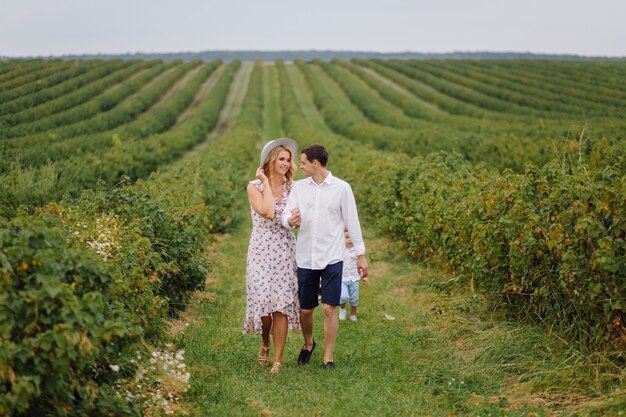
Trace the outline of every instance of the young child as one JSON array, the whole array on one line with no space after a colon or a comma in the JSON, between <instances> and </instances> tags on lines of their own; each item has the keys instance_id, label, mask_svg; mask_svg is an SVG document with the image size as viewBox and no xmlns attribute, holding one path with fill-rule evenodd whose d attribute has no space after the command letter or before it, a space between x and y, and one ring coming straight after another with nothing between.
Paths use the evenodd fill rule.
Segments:
<instances>
[{"instance_id":1,"label":"young child","mask_svg":"<svg viewBox=\"0 0 626 417\"><path fill-rule=\"evenodd\" d=\"M340 301L339 320L345 320L347 315L346 308L348 300L350 304L350 321L357 321L357 312L360 276L357 269L357 257L351 240L348 233L347 229L344 229L344 235L345 243L343 259L342 287ZM362 278L363 282L369 286L369 278Z\"/></svg>"}]
</instances>

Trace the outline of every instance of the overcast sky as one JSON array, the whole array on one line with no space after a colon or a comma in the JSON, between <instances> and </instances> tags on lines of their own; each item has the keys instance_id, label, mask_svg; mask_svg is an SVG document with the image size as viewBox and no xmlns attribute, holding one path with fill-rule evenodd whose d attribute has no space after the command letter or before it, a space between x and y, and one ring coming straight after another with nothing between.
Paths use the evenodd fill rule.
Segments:
<instances>
[{"instance_id":1,"label":"overcast sky","mask_svg":"<svg viewBox=\"0 0 626 417\"><path fill-rule=\"evenodd\" d=\"M93 53L162 52L218 50L339 50L393 52L429 52L474 51L556 53L602 56L626 56L626 0L347 0L176 0L3 0L0 4L0 56L21 56Z\"/></svg>"}]
</instances>

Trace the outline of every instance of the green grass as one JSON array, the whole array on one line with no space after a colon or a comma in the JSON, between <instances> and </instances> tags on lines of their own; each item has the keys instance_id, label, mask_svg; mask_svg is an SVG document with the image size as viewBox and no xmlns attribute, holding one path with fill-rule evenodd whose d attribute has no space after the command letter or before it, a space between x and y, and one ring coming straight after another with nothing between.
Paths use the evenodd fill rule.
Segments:
<instances>
[{"instance_id":1,"label":"green grass","mask_svg":"<svg viewBox=\"0 0 626 417\"><path fill-rule=\"evenodd\" d=\"M264 104L264 119L263 138L268 140L280 137L284 134L282 132L281 121L280 106L278 96L278 84L276 78L276 71L274 65L265 65L263 68Z\"/></svg>"},{"instance_id":2,"label":"green grass","mask_svg":"<svg viewBox=\"0 0 626 417\"><path fill-rule=\"evenodd\" d=\"M433 272L418 268L405 259L393 259L389 246L383 246L372 260L372 286L362 288L359 322L341 322L335 358L338 368L329 371L321 367L322 349L320 342L309 365L300 368L295 361L303 339L299 332L290 333L285 354L285 362L280 374L273 377L255 361L260 339L257 335L242 335L241 331L245 309L245 259L250 224L246 223L231 235L225 236L212 251L213 258L218 260L208 282L207 291L214 294L200 303L195 319L178 341L185 349L192 376L189 400L196 416L258 416L264 412L268 415L283 416L326 415L330 416L357 415L448 415L501 407L490 404L501 386L488 376L472 370L450 344L450 336L433 326L430 305L416 302L424 296L420 291L434 277ZM321 313L317 310L315 320L315 336L318 341L323 341ZM396 320L388 320L386 316L393 316Z\"/></svg>"}]
</instances>

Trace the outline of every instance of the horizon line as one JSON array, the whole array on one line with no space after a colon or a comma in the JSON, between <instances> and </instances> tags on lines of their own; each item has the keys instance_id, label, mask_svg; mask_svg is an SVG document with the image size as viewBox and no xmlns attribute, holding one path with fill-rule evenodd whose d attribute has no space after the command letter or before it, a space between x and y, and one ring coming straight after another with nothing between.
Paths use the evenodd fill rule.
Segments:
<instances>
[{"instance_id":1,"label":"horizon line","mask_svg":"<svg viewBox=\"0 0 626 417\"><path fill-rule=\"evenodd\" d=\"M440 56L460 54L475 55L481 54L502 55L519 55L554 56L605 59L626 59L626 55L590 55L574 53L518 51L470 50L457 50L445 52L422 52L409 50L399 51L389 51L385 52L372 50L352 50L346 49L342 50L328 49L213 49L208 49L197 51L187 51L183 50L177 51L155 52L136 51L132 52L87 52L55 54L9 55L4 55L0 54L0 59L26 59L49 58L79 57L84 56L118 56L141 55L155 55L200 54L211 53L215 54L224 53L267 53L271 54L282 53L290 54L297 53L353 54L392 55L425 55Z\"/></svg>"}]
</instances>

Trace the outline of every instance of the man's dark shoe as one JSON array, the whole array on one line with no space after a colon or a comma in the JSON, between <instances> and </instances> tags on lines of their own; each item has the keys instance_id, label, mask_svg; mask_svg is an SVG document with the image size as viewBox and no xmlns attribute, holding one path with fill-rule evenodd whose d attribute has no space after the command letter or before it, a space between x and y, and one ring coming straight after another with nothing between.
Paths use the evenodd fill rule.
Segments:
<instances>
[{"instance_id":1,"label":"man's dark shoe","mask_svg":"<svg viewBox=\"0 0 626 417\"><path fill-rule=\"evenodd\" d=\"M327 362L322 365L327 369L334 369L336 366L335 362L331 361Z\"/></svg>"},{"instance_id":2,"label":"man's dark shoe","mask_svg":"<svg viewBox=\"0 0 626 417\"><path fill-rule=\"evenodd\" d=\"M313 338L313 343L310 351L305 349L305 346L303 346L300 352L297 362L300 365L308 364L310 361L311 356L315 348L316 344L315 340Z\"/></svg>"}]
</instances>

